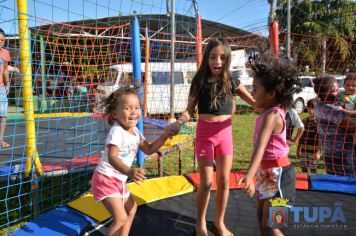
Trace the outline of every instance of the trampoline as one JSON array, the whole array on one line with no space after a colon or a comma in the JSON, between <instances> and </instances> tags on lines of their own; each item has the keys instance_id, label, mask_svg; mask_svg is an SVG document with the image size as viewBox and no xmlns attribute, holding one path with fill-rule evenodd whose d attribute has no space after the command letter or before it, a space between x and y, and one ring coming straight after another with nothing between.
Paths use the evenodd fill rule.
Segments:
<instances>
[{"instance_id":1,"label":"trampoline","mask_svg":"<svg viewBox=\"0 0 356 236\"><path fill-rule=\"evenodd\" d=\"M188 178L181 176L172 176L150 179L140 184L130 183L129 188L139 206L133 224L130 235L161 235L182 236L195 235L195 224L196 214L194 189L197 185L192 183L187 179L196 179L193 174ZM356 235L356 205L354 204L355 194L350 194L331 192L313 191L313 183L307 186L309 190L296 190L295 207L305 210L298 213L299 221L295 217L295 213L289 212L289 218L287 228L283 231L287 235L303 236L308 235ZM68 232L73 232L69 235L106 235L111 223L110 215L101 203L96 203L90 193L71 202L66 206L59 207L46 213L13 233L12 236L54 235L68 235ZM233 180L230 184L230 195L225 218L226 226L236 235L259 235L256 213L256 198L250 198L241 190L241 186L232 185ZM207 216L207 225L210 235L219 235L213 225L215 191L211 191L211 196ZM336 208L341 211L345 221L331 221ZM319 216L322 208L329 208L331 213L323 222ZM236 172L229 176L237 176L242 173ZM308 181L319 182L312 178ZM306 220L314 217L314 221ZM306 182L309 180L301 180L300 182ZM314 207L317 210L315 214ZM304 213L310 211L305 215Z\"/></svg>"},{"instance_id":2,"label":"trampoline","mask_svg":"<svg viewBox=\"0 0 356 236\"><path fill-rule=\"evenodd\" d=\"M148 235L163 236L169 235L174 236L191 236L195 235L195 221L196 217L195 200L196 193L194 192L161 200L138 207L137 213L134 220L130 235L134 236L144 236ZM346 219L345 228L341 229L336 229L332 228L328 229L320 229L311 228L313 224L307 223L302 219L298 225L291 223L294 219L289 219L288 228L282 231L287 235L295 236L316 235L324 236L327 235L356 235L356 205L354 204L355 196L345 194L326 192L297 190L295 206L312 207L321 206L334 207L335 200L343 203L342 208ZM225 218L225 222L228 228L236 235L247 235L256 236L260 235L259 233L256 214L256 198L250 198L241 190L231 190ZM209 231L209 235L219 235L212 224L215 210L213 199L216 192L212 191L207 216L207 226ZM108 229L111 223L111 218L109 220L99 225L94 229L88 231L83 235L98 236L102 236L107 235ZM324 227L333 227L330 223Z\"/></svg>"},{"instance_id":3,"label":"trampoline","mask_svg":"<svg viewBox=\"0 0 356 236\"><path fill-rule=\"evenodd\" d=\"M336 204L340 204L346 220L344 223L332 223L328 222L311 224L306 222L303 216L298 224L294 224L294 216L290 212L288 227L282 231L289 235L356 235L356 204L354 204L356 189L355 178L341 177L335 179L331 176L315 175L310 178L299 176L301 185L297 185L297 189L314 190L314 191L297 190L295 206L313 209L313 207L327 207L334 210ZM44 141L49 143L43 146L39 143L39 152L45 155L40 157L48 161L49 165L55 166L52 161L60 161L75 169L71 160L75 157L81 157L81 153L97 152L103 146L107 130L104 120L99 117L84 116L73 119L63 119L59 121L55 119L40 119L36 121L38 136L52 134L50 139ZM172 193L163 198L156 199L140 205L134 220L130 235L195 235L195 221L196 217L195 194L193 187L188 191L178 194ZM73 207L69 203L69 206L60 207L48 212L11 235L67 235L68 231L72 235L105 235L112 221L106 216L101 220L97 220ZM235 235L259 235L256 213L256 198L248 198L238 185L231 188L225 219L226 225ZM146 136L149 141L158 137L163 130L165 122L150 120L144 121ZM214 191L212 191L207 217L207 225L210 235L218 235L213 225L214 210ZM88 141L84 133L90 133L92 129L97 130L97 135L90 146L82 145ZM97 164L98 156L91 162L85 159L80 164L84 164L84 168L89 166L93 167ZM18 162L23 157L23 149L11 150L19 157ZM19 124L15 127L19 133L24 132L25 124ZM237 173L232 173L230 179L235 183ZM180 146L173 143L172 147L167 148L167 152ZM74 120L78 128L74 130L70 127ZM69 138L75 136L83 137L75 140ZM343 193L329 192L343 189ZM22 143L20 134L16 142ZM88 207L84 202L80 203L84 208ZM6 150L0 156L6 157ZM198 186L191 178L193 185ZM6 170L4 175L12 171ZM185 177L179 176L188 182ZM46 229L50 231L41 231Z\"/></svg>"}]
</instances>

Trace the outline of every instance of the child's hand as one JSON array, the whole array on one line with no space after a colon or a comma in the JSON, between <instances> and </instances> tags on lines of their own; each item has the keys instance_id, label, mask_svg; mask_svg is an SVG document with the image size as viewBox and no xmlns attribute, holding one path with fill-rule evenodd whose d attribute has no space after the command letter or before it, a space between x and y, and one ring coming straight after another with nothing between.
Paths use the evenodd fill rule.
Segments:
<instances>
[{"instance_id":1,"label":"child's hand","mask_svg":"<svg viewBox=\"0 0 356 236\"><path fill-rule=\"evenodd\" d=\"M168 125L164 127L164 131L162 135L167 139L172 138L175 134L176 136L176 131L174 130L175 129L170 126L172 125Z\"/></svg>"},{"instance_id":2,"label":"child's hand","mask_svg":"<svg viewBox=\"0 0 356 236\"><path fill-rule=\"evenodd\" d=\"M290 146L296 143L295 142L295 141L290 140L286 140L288 146Z\"/></svg>"},{"instance_id":3,"label":"child's hand","mask_svg":"<svg viewBox=\"0 0 356 236\"><path fill-rule=\"evenodd\" d=\"M20 72L19 68L15 67L14 68L14 72L19 73L20 73Z\"/></svg>"},{"instance_id":4,"label":"child's hand","mask_svg":"<svg viewBox=\"0 0 356 236\"><path fill-rule=\"evenodd\" d=\"M145 170L141 168L137 169L135 168L131 168L128 174L128 176L132 179L137 183L140 181L144 181L146 179L145 174Z\"/></svg>"},{"instance_id":5,"label":"child's hand","mask_svg":"<svg viewBox=\"0 0 356 236\"><path fill-rule=\"evenodd\" d=\"M343 102L348 103L350 102L350 96L349 95L345 95L342 99Z\"/></svg>"},{"instance_id":6,"label":"child's hand","mask_svg":"<svg viewBox=\"0 0 356 236\"><path fill-rule=\"evenodd\" d=\"M178 134L181 128L182 124L180 122L176 122L174 123L173 123L169 125L165 126L165 130L167 131L173 136Z\"/></svg>"},{"instance_id":7,"label":"child's hand","mask_svg":"<svg viewBox=\"0 0 356 236\"><path fill-rule=\"evenodd\" d=\"M316 152L315 154L314 152L314 159L316 160L320 160L321 157L320 152Z\"/></svg>"},{"instance_id":8,"label":"child's hand","mask_svg":"<svg viewBox=\"0 0 356 236\"><path fill-rule=\"evenodd\" d=\"M245 184L244 188L243 188L248 196L253 197L253 196L255 192L255 185L252 177L251 179L248 175L244 175L243 177L242 175L238 181L238 185L243 184L241 183L245 183Z\"/></svg>"}]
</instances>

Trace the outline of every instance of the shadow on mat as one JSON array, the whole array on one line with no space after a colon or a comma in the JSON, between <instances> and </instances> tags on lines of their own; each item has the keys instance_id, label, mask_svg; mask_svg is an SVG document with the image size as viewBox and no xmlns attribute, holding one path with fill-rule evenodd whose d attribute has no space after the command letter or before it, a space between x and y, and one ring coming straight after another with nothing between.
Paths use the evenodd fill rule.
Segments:
<instances>
[{"instance_id":1,"label":"shadow on mat","mask_svg":"<svg viewBox=\"0 0 356 236\"><path fill-rule=\"evenodd\" d=\"M196 219L182 214L178 214L174 212L158 209L157 209L144 205L145 206L140 206L137 212L130 232L130 236L145 236L149 235L162 236L195 236L195 225ZM90 236L102 236L107 235L109 226L111 225L111 221L104 225L106 226L90 234ZM210 235L219 235L217 231L212 222L208 221L207 223L207 227Z\"/></svg>"}]
</instances>

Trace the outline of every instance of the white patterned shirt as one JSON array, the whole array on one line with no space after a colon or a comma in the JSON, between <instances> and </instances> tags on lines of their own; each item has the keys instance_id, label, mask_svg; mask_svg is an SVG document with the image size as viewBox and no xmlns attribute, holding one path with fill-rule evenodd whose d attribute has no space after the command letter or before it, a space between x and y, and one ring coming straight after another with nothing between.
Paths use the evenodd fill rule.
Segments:
<instances>
[{"instance_id":1,"label":"white patterned shirt","mask_svg":"<svg viewBox=\"0 0 356 236\"><path fill-rule=\"evenodd\" d=\"M115 122L110 129L109 133L106 139L104 152L102 155L101 160L99 164L96 168L96 172L97 171L107 176L118 178L121 182L126 182L128 176L122 173L117 170L109 163L108 158L108 148L109 144L117 146L119 150L119 154L117 158L121 159L128 167L132 167L131 166L134 160L138 151L139 145L146 139L137 128L138 127L134 127L133 132L134 130L135 136L124 129L116 122Z\"/></svg>"}]
</instances>

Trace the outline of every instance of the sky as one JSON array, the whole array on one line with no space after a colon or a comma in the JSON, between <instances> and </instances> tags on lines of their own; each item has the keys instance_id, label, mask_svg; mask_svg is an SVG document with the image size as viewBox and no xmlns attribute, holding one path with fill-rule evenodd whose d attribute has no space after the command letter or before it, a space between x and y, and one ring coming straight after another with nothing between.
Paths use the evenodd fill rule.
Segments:
<instances>
[{"instance_id":1,"label":"sky","mask_svg":"<svg viewBox=\"0 0 356 236\"><path fill-rule=\"evenodd\" d=\"M167 11L166 0L28 0L28 9L31 21L30 22L30 27L53 22L63 22L86 19L101 18L110 16L125 15L133 14L134 10L138 14L165 14ZM266 30L269 7L267 0L197 0L199 11L203 19L211 20L256 33L264 33ZM18 34L16 18L17 18L16 4L17 0L0 0L0 27L4 29L7 34ZM194 8L192 4L192 0L175 0L175 9L176 13L194 16ZM171 1L169 0L168 4L171 8Z\"/></svg>"}]
</instances>

